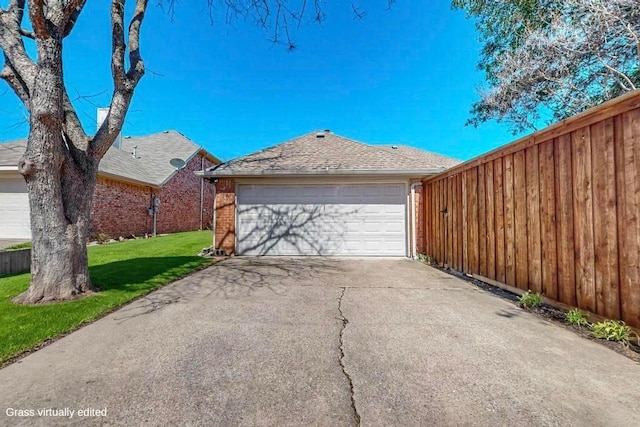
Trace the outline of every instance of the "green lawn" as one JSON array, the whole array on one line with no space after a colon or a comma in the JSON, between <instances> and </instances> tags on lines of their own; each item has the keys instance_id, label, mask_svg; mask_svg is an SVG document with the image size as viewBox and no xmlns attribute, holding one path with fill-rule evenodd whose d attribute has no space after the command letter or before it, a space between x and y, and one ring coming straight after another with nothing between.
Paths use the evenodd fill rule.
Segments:
<instances>
[{"instance_id":1,"label":"green lawn","mask_svg":"<svg viewBox=\"0 0 640 427\"><path fill-rule=\"evenodd\" d=\"M0 366L10 358L35 347L48 339L72 330L82 324L92 320L135 298L187 274L195 269L212 262L196 255L203 248L211 245L211 232L199 231L158 237L151 239L143 239L90 247L88 249L91 279L94 286L101 291L98 295L76 301L37 306L23 306L12 304L11 299L27 289L29 284L29 274L12 275L0 277Z\"/></svg>"}]
</instances>

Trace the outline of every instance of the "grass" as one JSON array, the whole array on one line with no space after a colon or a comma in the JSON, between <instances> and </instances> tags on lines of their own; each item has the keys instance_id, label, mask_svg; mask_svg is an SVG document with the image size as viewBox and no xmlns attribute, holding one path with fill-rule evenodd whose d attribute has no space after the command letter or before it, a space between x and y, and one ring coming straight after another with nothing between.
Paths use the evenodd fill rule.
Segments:
<instances>
[{"instance_id":1,"label":"grass","mask_svg":"<svg viewBox=\"0 0 640 427\"><path fill-rule=\"evenodd\" d=\"M88 248L91 279L94 286L101 291L97 295L76 301L34 306L24 306L12 304L11 299L28 289L30 274L11 275L0 277L0 366L12 357L36 347L47 340L65 333L163 285L186 275L195 269L212 262L196 255L202 248L210 245L211 232L195 232L181 233L149 239L142 239L97 246L92 246Z\"/></svg>"},{"instance_id":2,"label":"grass","mask_svg":"<svg viewBox=\"0 0 640 427\"><path fill-rule=\"evenodd\" d=\"M541 293L532 293L529 289L519 298L518 302L522 307L529 308L534 308L542 306L542 297Z\"/></svg>"},{"instance_id":3,"label":"grass","mask_svg":"<svg viewBox=\"0 0 640 427\"><path fill-rule=\"evenodd\" d=\"M588 319L585 313L576 308L569 310L565 315L565 318L569 324L577 326L588 326L589 324Z\"/></svg>"},{"instance_id":4,"label":"grass","mask_svg":"<svg viewBox=\"0 0 640 427\"><path fill-rule=\"evenodd\" d=\"M31 248L31 242L25 242L23 243L22 243L10 246L5 248L4 250L8 251L13 250L19 250L24 249Z\"/></svg>"}]
</instances>

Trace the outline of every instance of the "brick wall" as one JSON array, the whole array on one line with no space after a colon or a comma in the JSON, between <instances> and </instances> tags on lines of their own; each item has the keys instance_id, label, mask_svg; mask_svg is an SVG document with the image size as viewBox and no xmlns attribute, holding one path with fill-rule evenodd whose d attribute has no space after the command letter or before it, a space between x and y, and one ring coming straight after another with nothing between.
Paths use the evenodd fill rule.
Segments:
<instances>
[{"instance_id":1,"label":"brick wall","mask_svg":"<svg viewBox=\"0 0 640 427\"><path fill-rule=\"evenodd\" d=\"M152 196L158 196L161 202L157 217L157 234L197 230L201 228L200 198L201 190L201 179L192 172L200 170L202 156L196 156L162 188L154 189L148 186L138 185L101 177L98 178L93 200L91 223L91 237L96 238L101 232L112 238L123 236L153 234L152 216L146 210L152 205ZM211 228L213 204L212 187L206 182L204 188L204 203L202 215L202 228ZM212 166L211 162L205 159L204 168Z\"/></svg>"},{"instance_id":2,"label":"brick wall","mask_svg":"<svg viewBox=\"0 0 640 427\"><path fill-rule=\"evenodd\" d=\"M216 226L215 230L216 240L216 247L226 250L228 254L233 254L235 250L235 181L231 179L220 179L216 185Z\"/></svg>"},{"instance_id":3,"label":"brick wall","mask_svg":"<svg viewBox=\"0 0 640 427\"><path fill-rule=\"evenodd\" d=\"M150 232L151 226L151 218L146 211L151 202L152 192L151 188L101 177L99 176L93 198L93 203L91 215L91 226L90 233L92 238L96 238L100 234L105 234L109 237L116 238L120 236L143 235Z\"/></svg>"},{"instance_id":4,"label":"brick wall","mask_svg":"<svg viewBox=\"0 0 640 427\"><path fill-rule=\"evenodd\" d=\"M157 234L197 230L201 228L200 202L201 188L201 178L195 175L194 171L201 170L201 156L196 156L162 188L156 192L161 202L157 218ZM205 181L204 188L203 220L202 228L211 228L213 202L212 187ZM212 163L205 159L204 168L212 167Z\"/></svg>"}]
</instances>

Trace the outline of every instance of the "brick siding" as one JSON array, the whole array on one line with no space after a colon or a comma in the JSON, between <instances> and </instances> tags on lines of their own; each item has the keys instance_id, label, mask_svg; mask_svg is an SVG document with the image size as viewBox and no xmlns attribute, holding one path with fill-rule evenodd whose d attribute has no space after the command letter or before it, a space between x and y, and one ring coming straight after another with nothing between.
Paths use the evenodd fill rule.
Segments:
<instances>
[{"instance_id":1,"label":"brick siding","mask_svg":"<svg viewBox=\"0 0 640 427\"><path fill-rule=\"evenodd\" d=\"M202 179L193 173L201 169L201 156L196 156L162 188L157 193L161 202L157 218L157 234L197 230L201 229L200 205L201 185ZM203 220L202 228L211 228L213 201L212 187L205 181L204 186ZM205 159L204 168L211 167L212 163Z\"/></svg>"},{"instance_id":2,"label":"brick siding","mask_svg":"<svg viewBox=\"0 0 640 427\"><path fill-rule=\"evenodd\" d=\"M157 233L159 234L198 230L201 226L200 199L201 179L192 172L200 170L202 155L196 156L161 189L120 181L99 176L93 199L90 234L94 239L101 233L113 239L122 236L141 236L146 234L151 235L153 231L153 217L146 212L152 204L152 197L158 196L161 202L157 216ZM212 187L205 182L204 189L204 203L202 215L202 228L211 228L213 203ZM212 166L211 162L205 158L204 168Z\"/></svg>"},{"instance_id":3,"label":"brick siding","mask_svg":"<svg viewBox=\"0 0 640 427\"><path fill-rule=\"evenodd\" d=\"M216 226L215 230L216 244L216 248L224 249L229 254L235 253L235 181L231 179L220 179L216 185Z\"/></svg>"},{"instance_id":4,"label":"brick siding","mask_svg":"<svg viewBox=\"0 0 640 427\"><path fill-rule=\"evenodd\" d=\"M93 198L91 217L90 236L94 238L103 235L114 238L121 236L142 235L151 231L151 218L146 211L151 202L152 192L151 188L106 178L99 176Z\"/></svg>"}]
</instances>

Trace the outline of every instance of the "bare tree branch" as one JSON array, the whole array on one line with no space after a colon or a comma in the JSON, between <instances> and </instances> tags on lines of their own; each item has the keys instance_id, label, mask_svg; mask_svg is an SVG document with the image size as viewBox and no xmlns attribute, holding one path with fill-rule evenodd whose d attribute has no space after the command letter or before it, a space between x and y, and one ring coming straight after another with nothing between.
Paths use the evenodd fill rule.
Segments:
<instances>
[{"instance_id":1,"label":"bare tree branch","mask_svg":"<svg viewBox=\"0 0 640 427\"><path fill-rule=\"evenodd\" d=\"M127 77L133 85L136 85L145 73L144 63L141 58L139 42L141 25L144 18L147 5L147 0L137 0L133 18L132 19L129 26L129 56L130 68L127 73Z\"/></svg>"},{"instance_id":2,"label":"bare tree branch","mask_svg":"<svg viewBox=\"0 0 640 427\"><path fill-rule=\"evenodd\" d=\"M29 0L29 15L30 19L36 38L42 39L46 39L50 36L47 22L47 18L45 12L45 0Z\"/></svg>"},{"instance_id":3,"label":"bare tree branch","mask_svg":"<svg viewBox=\"0 0 640 427\"><path fill-rule=\"evenodd\" d=\"M25 0L12 0L6 10L0 9L0 47L4 54L5 64L0 74L0 78L4 79L14 91L28 109L29 106L29 99L35 73L35 65L27 53L22 38L22 23L24 15Z\"/></svg>"},{"instance_id":4,"label":"bare tree branch","mask_svg":"<svg viewBox=\"0 0 640 427\"><path fill-rule=\"evenodd\" d=\"M86 0L70 0L68 4L65 7L63 13L66 21L63 32L63 37L67 36L71 33L80 14L85 6Z\"/></svg>"},{"instance_id":5,"label":"bare tree branch","mask_svg":"<svg viewBox=\"0 0 640 427\"><path fill-rule=\"evenodd\" d=\"M144 74L145 70L139 47L140 29L143 22L148 0L137 0L133 16L129 24L128 38L129 46L129 69L125 71L125 56L127 48L124 29L125 0L113 0L111 9L112 21L112 74L114 85L114 90L109 111L105 120L92 140L89 147L93 158L97 160L101 159L112 144L121 129L133 95L135 88Z\"/></svg>"}]
</instances>

